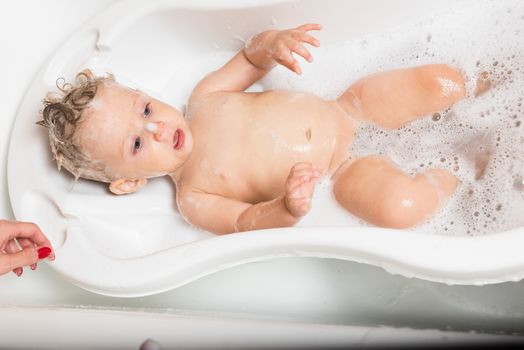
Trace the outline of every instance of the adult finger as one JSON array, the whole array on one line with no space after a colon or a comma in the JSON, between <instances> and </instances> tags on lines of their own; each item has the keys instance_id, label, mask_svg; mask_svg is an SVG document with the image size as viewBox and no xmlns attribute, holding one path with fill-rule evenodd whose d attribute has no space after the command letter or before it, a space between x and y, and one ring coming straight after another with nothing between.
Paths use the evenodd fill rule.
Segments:
<instances>
[{"instance_id":1,"label":"adult finger","mask_svg":"<svg viewBox=\"0 0 524 350\"><path fill-rule=\"evenodd\" d=\"M38 261L38 256L36 248L26 248L16 253L0 255L0 274L3 274L7 272L16 268L33 264Z\"/></svg>"},{"instance_id":2,"label":"adult finger","mask_svg":"<svg viewBox=\"0 0 524 350\"><path fill-rule=\"evenodd\" d=\"M14 254L20 251L21 250L14 239L12 239L5 244L5 248L4 249L7 254ZM23 268L21 267L15 267L12 271L19 277L21 276L23 272Z\"/></svg>"},{"instance_id":3,"label":"adult finger","mask_svg":"<svg viewBox=\"0 0 524 350\"><path fill-rule=\"evenodd\" d=\"M29 239L25 238L20 238L18 239L17 239L19 244L22 249L27 248L36 247L36 244ZM37 266L37 263L35 263L29 266L33 270L35 270Z\"/></svg>"},{"instance_id":4,"label":"adult finger","mask_svg":"<svg viewBox=\"0 0 524 350\"><path fill-rule=\"evenodd\" d=\"M0 241L6 241L15 238L27 238L32 240L37 246L45 247L51 247L51 243L36 224L27 222L8 221L2 220L0 222Z\"/></svg>"}]
</instances>

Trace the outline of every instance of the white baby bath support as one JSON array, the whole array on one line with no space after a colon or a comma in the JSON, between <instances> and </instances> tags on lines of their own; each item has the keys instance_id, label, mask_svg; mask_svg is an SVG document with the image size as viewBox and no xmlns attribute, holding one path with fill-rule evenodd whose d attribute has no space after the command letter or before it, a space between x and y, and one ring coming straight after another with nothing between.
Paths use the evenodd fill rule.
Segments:
<instances>
[{"instance_id":1,"label":"white baby bath support","mask_svg":"<svg viewBox=\"0 0 524 350\"><path fill-rule=\"evenodd\" d=\"M8 168L9 190L13 209L17 219L37 222L48 235L56 250L57 259L49 264L74 284L91 291L109 296L132 297L149 295L173 289L215 272L251 262L288 257L311 257L341 259L379 266L391 273L451 284L479 285L509 281L518 281L524 278L524 228L476 237L446 235L353 226L328 196L319 196L310 214L296 227L217 236L191 227L176 212L173 185L166 179L153 180L141 193L125 196L110 196L104 185L82 180L76 183L65 172L59 173L51 160L45 130L35 125L41 100L46 91L53 90L58 76L69 80L82 68L88 67L98 72L112 71L118 80L133 87L148 87L149 92L180 107L187 98L191 88L203 75L222 64L249 36L273 26L284 28L313 20L325 24L325 30L318 35L324 46L361 35L362 25L346 23L336 8L350 5L341 1L318 14L313 1L293 2L260 1L258 6L245 7L245 3L227 1L219 6L213 3L173 1L123 1L111 7L86 24L49 59L32 84L18 113L11 139ZM381 22L366 30L376 32L390 24ZM281 71L282 79L289 79L290 73ZM156 130L153 125L145 128L152 133Z\"/></svg>"}]
</instances>

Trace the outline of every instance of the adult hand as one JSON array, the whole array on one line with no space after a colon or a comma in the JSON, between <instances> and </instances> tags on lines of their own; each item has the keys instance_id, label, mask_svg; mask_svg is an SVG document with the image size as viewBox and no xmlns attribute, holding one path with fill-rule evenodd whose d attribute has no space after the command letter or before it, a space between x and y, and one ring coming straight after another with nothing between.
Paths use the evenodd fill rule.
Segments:
<instances>
[{"instance_id":1,"label":"adult hand","mask_svg":"<svg viewBox=\"0 0 524 350\"><path fill-rule=\"evenodd\" d=\"M37 261L48 257L53 261L55 257L49 241L42 232L38 226L32 223L2 220L0 220L0 275L12 271L20 277L23 272L23 266L31 266L31 269L35 270Z\"/></svg>"}]
</instances>

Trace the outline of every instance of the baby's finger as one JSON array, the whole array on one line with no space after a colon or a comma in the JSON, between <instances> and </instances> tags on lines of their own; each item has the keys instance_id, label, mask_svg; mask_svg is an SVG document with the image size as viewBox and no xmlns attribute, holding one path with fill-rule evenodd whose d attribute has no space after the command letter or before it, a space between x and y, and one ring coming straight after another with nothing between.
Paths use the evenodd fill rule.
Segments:
<instances>
[{"instance_id":1,"label":"baby's finger","mask_svg":"<svg viewBox=\"0 0 524 350\"><path fill-rule=\"evenodd\" d=\"M308 203L306 203L301 206L300 207L299 209L302 215L302 216L308 213L310 209L310 204Z\"/></svg>"},{"instance_id":2,"label":"baby's finger","mask_svg":"<svg viewBox=\"0 0 524 350\"><path fill-rule=\"evenodd\" d=\"M300 185L308 182L314 177L312 172L304 172L300 174L295 175L293 179L296 179L297 183L297 185Z\"/></svg>"},{"instance_id":3,"label":"baby's finger","mask_svg":"<svg viewBox=\"0 0 524 350\"><path fill-rule=\"evenodd\" d=\"M301 215L301 216L306 214L309 210L311 206L311 199L312 198L308 197L307 198L303 198L291 199L290 201L290 205L294 208L295 212Z\"/></svg>"},{"instance_id":4,"label":"baby's finger","mask_svg":"<svg viewBox=\"0 0 524 350\"><path fill-rule=\"evenodd\" d=\"M298 178L297 182L291 182L286 188L286 195L290 198L309 198L312 192L312 188L315 184L310 181L312 179L310 178L307 180L303 178Z\"/></svg>"},{"instance_id":5,"label":"baby's finger","mask_svg":"<svg viewBox=\"0 0 524 350\"><path fill-rule=\"evenodd\" d=\"M291 49L293 53L294 52L301 56L309 62L311 63L313 60L313 58L311 54L301 43L297 42L293 43L290 48Z\"/></svg>"},{"instance_id":6,"label":"baby's finger","mask_svg":"<svg viewBox=\"0 0 524 350\"><path fill-rule=\"evenodd\" d=\"M313 176L314 170L311 168L304 168L306 169L301 169L293 171L292 176L295 177L301 177L306 175L311 176Z\"/></svg>"},{"instance_id":7,"label":"baby's finger","mask_svg":"<svg viewBox=\"0 0 524 350\"><path fill-rule=\"evenodd\" d=\"M278 63L284 66L294 72L298 74L302 73L300 66L298 62L293 56L291 53L290 49L286 48L286 49L282 51L278 58L276 60Z\"/></svg>"},{"instance_id":8,"label":"baby's finger","mask_svg":"<svg viewBox=\"0 0 524 350\"><path fill-rule=\"evenodd\" d=\"M297 184L290 188L287 192L290 196L290 198L310 198L312 194L318 178L312 177L308 177L304 176L301 180L301 182Z\"/></svg>"},{"instance_id":9,"label":"baby's finger","mask_svg":"<svg viewBox=\"0 0 524 350\"><path fill-rule=\"evenodd\" d=\"M298 171L304 169L311 169L313 166L313 164L309 162L298 162L300 163L295 163L292 168L291 171L292 172Z\"/></svg>"},{"instance_id":10,"label":"baby's finger","mask_svg":"<svg viewBox=\"0 0 524 350\"><path fill-rule=\"evenodd\" d=\"M287 198L291 200L308 200L311 196L311 192L307 190L308 189L303 186L298 186L297 188L287 194Z\"/></svg>"},{"instance_id":11,"label":"baby's finger","mask_svg":"<svg viewBox=\"0 0 524 350\"><path fill-rule=\"evenodd\" d=\"M305 215L309 210L310 205L308 203L304 204L300 201L292 200L286 204L291 213L296 217L301 217Z\"/></svg>"},{"instance_id":12,"label":"baby's finger","mask_svg":"<svg viewBox=\"0 0 524 350\"><path fill-rule=\"evenodd\" d=\"M302 31L303 31L320 30L322 29L322 25L314 23L310 23L299 26L295 29Z\"/></svg>"},{"instance_id":13,"label":"baby's finger","mask_svg":"<svg viewBox=\"0 0 524 350\"><path fill-rule=\"evenodd\" d=\"M293 199L289 199L288 204L292 207L296 209L300 209L302 207L306 206L306 208L309 208L311 200L310 198L291 198Z\"/></svg>"},{"instance_id":14,"label":"baby's finger","mask_svg":"<svg viewBox=\"0 0 524 350\"><path fill-rule=\"evenodd\" d=\"M286 194L289 194L293 192L305 182L305 181L304 177L293 177L286 182L285 188Z\"/></svg>"},{"instance_id":15,"label":"baby's finger","mask_svg":"<svg viewBox=\"0 0 524 350\"><path fill-rule=\"evenodd\" d=\"M317 170L313 171L305 171L299 174L294 175L289 181L288 179L288 184L287 188L290 192L291 191L295 189L295 187L310 183L314 184L318 182L320 180L321 174L322 173Z\"/></svg>"},{"instance_id":16,"label":"baby's finger","mask_svg":"<svg viewBox=\"0 0 524 350\"><path fill-rule=\"evenodd\" d=\"M298 38L301 42L304 42L309 44L315 47L319 47L320 45L320 41L314 37L307 33L304 33L300 32Z\"/></svg>"},{"instance_id":17,"label":"baby's finger","mask_svg":"<svg viewBox=\"0 0 524 350\"><path fill-rule=\"evenodd\" d=\"M298 176L302 175L309 174L313 177L318 177L322 174L323 168L320 166L314 165L310 163L306 163L308 164L300 167L294 167L291 172L290 176Z\"/></svg>"}]
</instances>

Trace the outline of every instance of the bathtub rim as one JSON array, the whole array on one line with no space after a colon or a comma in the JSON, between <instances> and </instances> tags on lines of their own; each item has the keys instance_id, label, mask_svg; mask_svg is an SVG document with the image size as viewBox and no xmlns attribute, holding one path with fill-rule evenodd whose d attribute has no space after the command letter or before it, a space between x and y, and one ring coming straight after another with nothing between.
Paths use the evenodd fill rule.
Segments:
<instances>
[{"instance_id":1,"label":"bathtub rim","mask_svg":"<svg viewBox=\"0 0 524 350\"><path fill-rule=\"evenodd\" d=\"M379 259L359 256L355 251L355 246L345 246L346 252L327 252L328 245L325 230L330 230L332 234L329 242L338 242L340 231L349 229L328 227L308 228L293 228L266 230L227 236L232 238L213 237L209 240L220 239L221 246L216 255L210 255L217 259L228 249L228 245L240 244L239 251L229 251L230 255L245 253L244 249L251 247L254 251L260 243L262 251L233 261L227 259L201 262L205 266L189 273L190 277L180 278L176 281L170 280L169 286L159 286L149 289L133 285L130 273L126 270L128 280L123 283L121 279L116 285L108 280L117 278L122 272L121 268L122 262L117 259L106 259L92 271L95 276L98 268L107 269L110 264L116 265L110 271L106 284L101 287L78 279L69 266L61 266L58 261L49 264L73 283L85 289L101 294L116 296L138 296L154 294L180 286L215 272L250 262L294 256L321 258L332 258L365 263L381 267L390 273L450 284L479 284L498 283L506 281L518 281L524 277L524 259L518 257L497 268L501 263L500 256L489 255L498 244L504 248L516 248L523 239L524 228L478 237L454 237L435 234L437 238L417 239L426 246L425 251L434 254L448 248L447 262L455 262L452 269L442 267L432 271L427 267L419 270L404 257L385 263ZM92 23L112 16L130 3L139 3L133 0L129 2L120 2L110 7L82 26L42 67L31 83L31 87L21 101L30 99L32 89L37 89L38 83L48 72L49 65L62 49L84 32L93 28ZM11 137L8 154L8 173L9 193L15 216L20 219L26 219L20 213L19 204L16 200L18 189L12 190L16 174L12 173L14 143ZM387 235L397 237L399 231L373 228L356 228L357 233L353 234L363 246L375 247L378 242L371 232L365 233L371 237L367 239L363 231L379 232L383 239L387 240ZM124 26L106 36L100 34L101 28L94 31L98 33L97 48L102 51L111 45L111 41ZM292 240L285 245L271 246L271 236L293 236ZM152 4L147 10L156 11L163 6L170 6L174 2L162 0ZM451 241L456 249L458 243L465 249L450 257L448 245ZM361 248L360 254L375 256L370 248ZM127 259L125 263L138 264L143 259ZM471 262L476 263L481 262L483 268L471 269ZM422 234L403 232L400 234L412 238ZM205 244L197 244L195 249L208 249ZM441 276L451 272L457 277L451 278ZM326 242L319 243L316 236L321 235ZM269 254L277 248L282 250L277 254ZM505 254L504 259L519 254ZM466 277L474 273L480 274L474 278ZM230 2L236 7L243 2ZM281 2L268 0L262 3L272 3ZM499 243L500 239L507 242L503 245ZM74 256L74 250L66 253ZM14 123L13 133L18 123ZM424 254L426 259L432 254ZM457 270L456 266L461 266L462 270ZM214 265L220 261L219 268ZM428 238L434 236L425 234ZM240 235L246 238L236 238ZM244 243L248 238L250 243ZM226 240L233 240L232 244Z\"/></svg>"}]
</instances>

